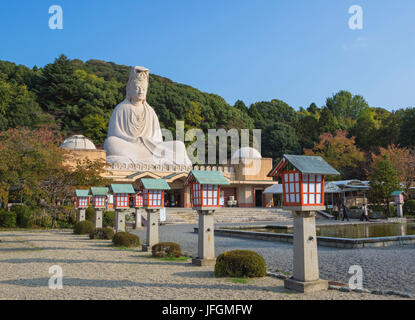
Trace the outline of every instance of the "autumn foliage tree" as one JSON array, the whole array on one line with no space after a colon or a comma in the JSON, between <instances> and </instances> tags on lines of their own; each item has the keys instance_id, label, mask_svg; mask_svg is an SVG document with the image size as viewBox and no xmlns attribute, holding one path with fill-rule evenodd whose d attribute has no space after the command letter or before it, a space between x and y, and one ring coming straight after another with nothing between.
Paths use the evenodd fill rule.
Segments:
<instances>
[{"instance_id":1,"label":"autumn foliage tree","mask_svg":"<svg viewBox=\"0 0 415 320\"><path fill-rule=\"evenodd\" d=\"M364 153L357 148L354 137L348 138L347 136L347 132L342 130L338 130L335 136L329 133L325 133L320 136L320 141L314 144L313 149L304 149L304 153L307 155L311 155L320 156L341 173L343 179L358 178L363 178L359 176L360 168L365 159Z\"/></svg>"},{"instance_id":2,"label":"autumn foliage tree","mask_svg":"<svg viewBox=\"0 0 415 320\"><path fill-rule=\"evenodd\" d=\"M374 162L380 159L388 159L396 171L400 184L402 185L405 192L408 193L412 183L415 179L415 150L406 147L402 147L395 145L391 145L386 148L380 148L379 155L372 153L372 159Z\"/></svg>"}]
</instances>

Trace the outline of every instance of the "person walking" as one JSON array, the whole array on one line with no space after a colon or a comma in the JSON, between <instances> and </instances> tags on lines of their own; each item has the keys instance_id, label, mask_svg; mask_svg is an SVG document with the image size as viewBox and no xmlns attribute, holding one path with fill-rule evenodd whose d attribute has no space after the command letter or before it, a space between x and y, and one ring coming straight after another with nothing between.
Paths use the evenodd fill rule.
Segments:
<instances>
[{"instance_id":1,"label":"person walking","mask_svg":"<svg viewBox=\"0 0 415 320\"><path fill-rule=\"evenodd\" d=\"M362 212L361 221L362 221L366 220L364 221L370 222L369 217L368 209L366 204L363 204L362 207Z\"/></svg>"},{"instance_id":2,"label":"person walking","mask_svg":"<svg viewBox=\"0 0 415 320\"><path fill-rule=\"evenodd\" d=\"M336 204L338 203L334 204L333 211L334 219L337 220L338 220L339 216L339 206Z\"/></svg>"},{"instance_id":3,"label":"person walking","mask_svg":"<svg viewBox=\"0 0 415 320\"><path fill-rule=\"evenodd\" d=\"M346 218L349 223L349 218L346 208L344 204L341 205L341 209L343 216L342 220L343 222Z\"/></svg>"}]
</instances>

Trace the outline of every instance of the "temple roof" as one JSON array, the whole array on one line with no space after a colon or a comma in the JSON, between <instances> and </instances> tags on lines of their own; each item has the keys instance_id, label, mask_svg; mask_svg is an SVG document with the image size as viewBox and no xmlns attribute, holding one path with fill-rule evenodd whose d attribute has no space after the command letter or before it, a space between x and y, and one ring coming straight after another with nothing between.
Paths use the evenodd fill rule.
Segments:
<instances>
[{"instance_id":1,"label":"temple roof","mask_svg":"<svg viewBox=\"0 0 415 320\"><path fill-rule=\"evenodd\" d=\"M111 184L111 188L113 193L116 194L126 193L129 194L134 194L136 193L132 185L130 184Z\"/></svg>"},{"instance_id":2,"label":"temple roof","mask_svg":"<svg viewBox=\"0 0 415 320\"><path fill-rule=\"evenodd\" d=\"M89 190L87 189L77 189L75 192L77 197L88 197L89 195Z\"/></svg>"},{"instance_id":3,"label":"temple roof","mask_svg":"<svg viewBox=\"0 0 415 320\"><path fill-rule=\"evenodd\" d=\"M169 190L171 189L165 179L152 179L144 178L140 180L140 186L142 186L145 188L143 189L152 190Z\"/></svg>"},{"instance_id":4,"label":"temple roof","mask_svg":"<svg viewBox=\"0 0 415 320\"><path fill-rule=\"evenodd\" d=\"M91 190L91 194L95 196L104 196L108 195L109 191L109 188L105 187L91 187L90 190Z\"/></svg>"}]
</instances>

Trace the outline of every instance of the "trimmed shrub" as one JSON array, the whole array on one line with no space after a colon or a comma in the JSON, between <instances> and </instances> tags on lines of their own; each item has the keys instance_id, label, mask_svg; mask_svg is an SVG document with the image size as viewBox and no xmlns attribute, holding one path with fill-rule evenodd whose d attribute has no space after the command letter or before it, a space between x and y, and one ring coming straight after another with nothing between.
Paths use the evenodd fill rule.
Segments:
<instances>
[{"instance_id":1,"label":"trimmed shrub","mask_svg":"<svg viewBox=\"0 0 415 320\"><path fill-rule=\"evenodd\" d=\"M115 246L122 247L137 247L141 245L140 238L136 235L125 232L117 232L114 236L113 238L113 242Z\"/></svg>"},{"instance_id":2,"label":"trimmed shrub","mask_svg":"<svg viewBox=\"0 0 415 320\"><path fill-rule=\"evenodd\" d=\"M215 276L220 277L262 277L266 275L266 265L265 261L262 256L255 252L247 250L235 250L233 251L225 252L220 255L217 259L215 267Z\"/></svg>"},{"instance_id":3,"label":"trimmed shrub","mask_svg":"<svg viewBox=\"0 0 415 320\"><path fill-rule=\"evenodd\" d=\"M176 243L172 242L161 242L152 246L152 256L157 257L181 257L182 253L180 245Z\"/></svg>"},{"instance_id":4,"label":"trimmed shrub","mask_svg":"<svg viewBox=\"0 0 415 320\"><path fill-rule=\"evenodd\" d=\"M94 222L95 216L95 209L91 206L90 206L86 209L85 214L85 219L89 221Z\"/></svg>"},{"instance_id":5,"label":"trimmed shrub","mask_svg":"<svg viewBox=\"0 0 415 320\"><path fill-rule=\"evenodd\" d=\"M98 228L94 230L94 231L90 233L90 239L100 239L109 240L113 239L114 235L114 232L112 228L106 227L104 228Z\"/></svg>"},{"instance_id":6,"label":"trimmed shrub","mask_svg":"<svg viewBox=\"0 0 415 320\"><path fill-rule=\"evenodd\" d=\"M11 208L11 211L15 213L16 215L16 226L22 228L30 228L34 226L34 216L32 210L28 206L24 205L16 205Z\"/></svg>"},{"instance_id":7,"label":"trimmed shrub","mask_svg":"<svg viewBox=\"0 0 415 320\"><path fill-rule=\"evenodd\" d=\"M403 208L405 213L408 214L415 214L415 200L407 200L404 204Z\"/></svg>"},{"instance_id":8,"label":"trimmed shrub","mask_svg":"<svg viewBox=\"0 0 415 320\"><path fill-rule=\"evenodd\" d=\"M6 228L15 228L16 226L16 213L12 211L7 211L1 208L0 209L0 226Z\"/></svg>"},{"instance_id":9,"label":"trimmed shrub","mask_svg":"<svg viewBox=\"0 0 415 320\"><path fill-rule=\"evenodd\" d=\"M89 234L94 231L95 228L93 223L91 221L85 220L86 221L82 221L76 224L74 228L74 234L82 235L83 234Z\"/></svg>"},{"instance_id":10,"label":"trimmed shrub","mask_svg":"<svg viewBox=\"0 0 415 320\"><path fill-rule=\"evenodd\" d=\"M103 226L106 227L114 227L115 216L115 212L113 211L105 211L103 214Z\"/></svg>"}]
</instances>

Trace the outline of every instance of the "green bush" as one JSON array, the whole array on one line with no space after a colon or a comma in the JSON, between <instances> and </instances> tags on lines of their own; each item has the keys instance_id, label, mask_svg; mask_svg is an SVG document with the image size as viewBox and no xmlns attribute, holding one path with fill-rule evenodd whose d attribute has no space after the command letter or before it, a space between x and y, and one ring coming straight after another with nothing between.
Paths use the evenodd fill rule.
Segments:
<instances>
[{"instance_id":1,"label":"green bush","mask_svg":"<svg viewBox=\"0 0 415 320\"><path fill-rule=\"evenodd\" d=\"M85 219L89 221L94 222L95 218L95 209L91 206L90 206L86 209L85 214Z\"/></svg>"},{"instance_id":2,"label":"green bush","mask_svg":"<svg viewBox=\"0 0 415 320\"><path fill-rule=\"evenodd\" d=\"M176 243L170 242L161 242L152 246L152 256L157 257L178 257L182 256L182 253L180 245Z\"/></svg>"},{"instance_id":3,"label":"green bush","mask_svg":"<svg viewBox=\"0 0 415 320\"><path fill-rule=\"evenodd\" d=\"M137 247L141 245L140 238L136 235L125 232L117 232L114 236L113 238L113 242L115 246L122 247Z\"/></svg>"},{"instance_id":4,"label":"green bush","mask_svg":"<svg viewBox=\"0 0 415 320\"><path fill-rule=\"evenodd\" d=\"M408 214L412 215L415 214L415 200L407 200L404 204L403 208L405 213Z\"/></svg>"},{"instance_id":5,"label":"green bush","mask_svg":"<svg viewBox=\"0 0 415 320\"><path fill-rule=\"evenodd\" d=\"M12 211L6 211L5 209L1 208L0 209L0 226L6 228L15 228L16 226L16 213Z\"/></svg>"},{"instance_id":6,"label":"green bush","mask_svg":"<svg viewBox=\"0 0 415 320\"><path fill-rule=\"evenodd\" d=\"M30 228L34 226L34 217L33 210L29 207L25 205L19 205L11 207L11 211L16 214L16 226L22 228Z\"/></svg>"},{"instance_id":7,"label":"green bush","mask_svg":"<svg viewBox=\"0 0 415 320\"><path fill-rule=\"evenodd\" d=\"M112 228L106 227L104 228L98 228L94 230L94 231L90 233L90 239L100 239L109 240L113 239L114 235L114 232Z\"/></svg>"},{"instance_id":8,"label":"green bush","mask_svg":"<svg viewBox=\"0 0 415 320\"><path fill-rule=\"evenodd\" d=\"M255 252L247 250L236 250L222 253L217 259L215 267L215 275L218 277L223 277L227 276L232 277L262 277L266 275L266 265L265 261L262 256L261 256Z\"/></svg>"},{"instance_id":9,"label":"green bush","mask_svg":"<svg viewBox=\"0 0 415 320\"><path fill-rule=\"evenodd\" d=\"M74 234L80 234L78 235L85 234L89 234L95 230L94 225L91 221L85 220L86 221L82 221L76 224L74 228Z\"/></svg>"},{"instance_id":10,"label":"green bush","mask_svg":"<svg viewBox=\"0 0 415 320\"><path fill-rule=\"evenodd\" d=\"M114 227L115 216L115 212L113 211L105 211L103 214L103 226L106 227Z\"/></svg>"}]
</instances>

